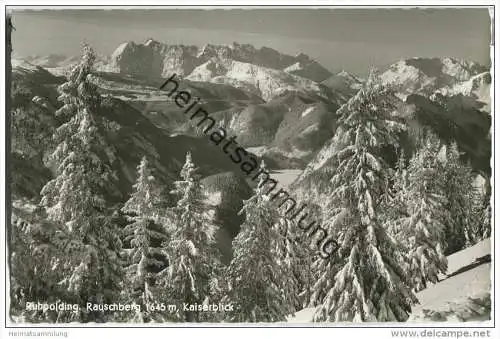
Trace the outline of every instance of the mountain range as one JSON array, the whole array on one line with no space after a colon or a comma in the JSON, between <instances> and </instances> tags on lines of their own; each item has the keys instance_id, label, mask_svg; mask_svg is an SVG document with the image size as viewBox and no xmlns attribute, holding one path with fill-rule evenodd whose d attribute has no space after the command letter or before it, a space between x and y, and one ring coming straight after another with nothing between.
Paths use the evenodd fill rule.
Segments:
<instances>
[{"instance_id":1,"label":"mountain range","mask_svg":"<svg viewBox=\"0 0 500 339\"><path fill-rule=\"evenodd\" d=\"M167 186L177 177L187 152L191 150L195 163L199 167L224 223L223 232L218 236L227 255L231 239L238 233L240 200L249 198L251 185L238 168L204 138L159 86L174 73L181 79L182 86L201 99L204 108L244 146L258 157L264 159L271 169L303 169L291 187L294 191L321 200L321 177L328 175L335 155L337 119L336 111L363 86L364 79L345 71L334 74L305 54L287 55L267 47L258 48L245 44L191 46L164 44L148 38L144 43L126 42L117 47L112 55L99 57L95 79L103 98L101 113L110 120L108 140L117 150L119 156L116 167L120 180L119 200L126 197L135 178L135 168L144 154L150 159L158 178ZM394 114L400 115L414 133L428 126L443 140L456 142L475 171L486 179L490 177L491 135L490 74L488 68L475 62L446 58L416 58L399 60L380 72L383 83L395 88L402 103ZM63 76L79 58L72 56L50 55L12 59L12 104L13 120L30 126L30 136L12 134L12 156L13 191L16 199L34 199L52 173L45 160L50 149L50 134L59 126L54 112L60 105L56 88L65 81ZM412 138L401 141L411 154Z\"/></svg>"}]
</instances>

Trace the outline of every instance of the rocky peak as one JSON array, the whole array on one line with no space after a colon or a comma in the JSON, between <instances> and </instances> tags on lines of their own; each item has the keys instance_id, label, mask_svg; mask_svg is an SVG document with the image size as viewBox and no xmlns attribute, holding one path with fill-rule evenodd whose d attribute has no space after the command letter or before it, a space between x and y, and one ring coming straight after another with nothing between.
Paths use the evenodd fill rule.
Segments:
<instances>
[{"instance_id":1,"label":"rocky peak","mask_svg":"<svg viewBox=\"0 0 500 339\"><path fill-rule=\"evenodd\" d=\"M147 38L143 44L137 44L133 42L127 42L121 45L113 52L112 59L113 69L121 73L129 73L153 76L165 76L174 73L184 76L189 75L194 69L210 60L215 59L221 63L226 64L232 61L236 61L283 71L288 67L298 63L297 67L289 68L286 72L304 77L317 82L325 79L332 74L305 54L301 53L295 57L281 53L269 47L262 47L258 49L249 44L240 44L235 42L231 45L220 45L206 44L201 47L181 45L169 45L158 42L152 38Z\"/></svg>"}]
</instances>

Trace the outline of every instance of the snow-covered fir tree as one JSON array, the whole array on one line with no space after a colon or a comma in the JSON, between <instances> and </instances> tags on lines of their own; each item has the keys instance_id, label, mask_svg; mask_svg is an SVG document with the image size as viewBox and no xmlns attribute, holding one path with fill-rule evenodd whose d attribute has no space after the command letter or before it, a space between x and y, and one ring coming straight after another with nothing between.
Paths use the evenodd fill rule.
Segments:
<instances>
[{"instance_id":1,"label":"snow-covered fir tree","mask_svg":"<svg viewBox=\"0 0 500 339\"><path fill-rule=\"evenodd\" d=\"M481 199L479 193L473 185L473 181L474 177L471 168L468 164L464 164L460 158L460 153L456 143L452 143L446 150L446 163L444 177L445 182L444 191L447 201L446 207L450 214L450 218L446 225L445 232L446 246L443 252L447 255L462 250L465 246L469 246L476 242L474 232L479 222L479 217L475 208L476 204Z\"/></svg>"},{"instance_id":2,"label":"snow-covered fir tree","mask_svg":"<svg viewBox=\"0 0 500 339\"><path fill-rule=\"evenodd\" d=\"M303 286L301 280L310 268L303 265L307 262L307 257L311 252L307 246L307 242L304 242L305 235L303 231L297 228L290 220L283 216L279 216L277 222L278 231L281 239L276 243L276 259L281 268L282 273L288 278L282 281L282 286L283 300L287 302L287 306L295 311L304 307L300 293Z\"/></svg>"},{"instance_id":3,"label":"snow-covered fir tree","mask_svg":"<svg viewBox=\"0 0 500 339\"><path fill-rule=\"evenodd\" d=\"M429 138L424 147L417 152L410 162L409 169L409 184L406 196L408 217L404 219L403 234L408 240L408 250L409 270L412 280L412 287L417 291L424 289L429 282L437 282L439 273L446 273L447 267L447 260L444 254L445 234L445 228L450 219L450 214L447 208L447 200L445 194L445 182L443 176L444 170L442 162L438 158L440 146L437 138Z\"/></svg>"},{"instance_id":4,"label":"snow-covered fir tree","mask_svg":"<svg viewBox=\"0 0 500 339\"><path fill-rule=\"evenodd\" d=\"M245 201L241 213L245 213L245 220L241 226L240 232L233 241L233 258L228 269L229 287L227 301L234 305L234 312L227 314L226 319L233 322L268 322L285 321L287 316L294 313L294 302L284 295L294 288L287 283L290 273L288 260L283 252L283 246L287 246L288 242L282 235L279 228L279 216L274 206L271 205L269 196L265 195L266 189L263 176L261 176L253 196Z\"/></svg>"},{"instance_id":5,"label":"snow-covered fir tree","mask_svg":"<svg viewBox=\"0 0 500 339\"><path fill-rule=\"evenodd\" d=\"M51 117L46 113L48 105L40 99L41 102L36 102L30 101L27 103L23 102L22 100L14 100L14 106L11 112L11 125L12 141L11 148L14 155L18 157L41 162L39 149L46 149L51 147L51 139L52 121ZM14 99L18 99L15 96L25 97L31 93L23 93L23 88L19 88L13 95Z\"/></svg>"},{"instance_id":6,"label":"snow-covered fir tree","mask_svg":"<svg viewBox=\"0 0 500 339\"><path fill-rule=\"evenodd\" d=\"M294 267L293 271L298 281L298 298L303 308L318 305L324 296L324 290L316 285L319 277L323 272L318 265L314 265L320 257L318 249L317 240L311 238L308 233L297 227L291 229L291 233L295 236L296 242L295 249ZM322 219L322 211L321 207L310 199L300 200L307 206L308 220L314 220L318 224L323 224Z\"/></svg>"},{"instance_id":7,"label":"snow-covered fir tree","mask_svg":"<svg viewBox=\"0 0 500 339\"><path fill-rule=\"evenodd\" d=\"M168 261L163 252L163 246L168 240L168 231L161 221L161 200L155 179L151 174L147 158L143 157L138 168L138 176L136 182L133 186L134 190L129 199L122 208L122 212L126 214L129 223L124 229L125 238L123 244L129 244L130 248L127 255L128 261L126 271L125 286L124 293L128 303L135 303L141 305L141 312L134 314L134 322L162 321L168 316L161 311L161 305L163 301L156 285L157 274L167 267Z\"/></svg>"},{"instance_id":8,"label":"snow-covered fir tree","mask_svg":"<svg viewBox=\"0 0 500 339\"><path fill-rule=\"evenodd\" d=\"M491 236L491 206L488 193L473 185L474 189L473 200L471 203L472 215L465 228L466 247L472 246L478 242Z\"/></svg>"},{"instance_id":9,"label":"snow-covered fir tree","mask_svg":"<svg viewBox=\"0 0 500 339\"><path fill-rule=\"evenodd\" d=\"M342 144L341 149L336 155L340 162L331 180L333 189L330 199L338 205L337 217L328 220L330 233L338 236L337 240L340 246L335 257L322 264L326 270L319 279L326 294L314 316L314 321L406 321L411 310L411 304L417 300L407 285L409 281L404 265L403 247L387 233L381 222L381 201L388 188L388 166L381 155L381 148L388 145L397 145L397 134L403 127L391 115L397 109L399 101L390 88L381 85L376 72L372 71L366 85L338 111L340 125L336 132Z\"/></svg>"},{"instance_id":10,"label":"snow-covered fir tree","mask_svg":"<svg viewBox=\"0 0 500 339\"><path fill-rule=\"evenodd\" d=\"M65 121L56 131L54 137L57 145L51 157L55 170L54 178L42 188L40 205L45 207L49 220L59 223L64 226L73 243L78 242L61 253L62 262L58 269L63 272L64 278L60 283L68 288L67 302L84 303L88 302L103 303L110 303L117 300L117 293L121 290L122 274L122 263L120 258L121 242L118 229L112 220L106 201L107 192L112 190L116 177L111 165L114 153L105 140L100 117L95 113L101 101L96 86L92 81L92 69L95 58L95 54L89 46L85 45L80 63L74 67L67 81L58 88L60 94L59 99L64 105L55 113ZM87 313L82 307L79 315L81 321L102 320L103 314L99 312Z\"/></svg>"},{"instance_id":11,"label":"snow-covered fir tree","mask_svg":"<svg viewBox=\"0 0 500 339\"><path fill-rule=\"evenodd\" d=\"M392 181L392 185L382 202L382 207L385 211L384 216L384 224L389 233L404 246L408 247L408 239L404 231L404 227L405 221L408 216L406 199L409 185L409 177L406 158L403 150L402 150L397 162L395 171L393 171Z\"/></svg>"},{"instance_id":12,"label":"snow-covered fir tree","mask_svg":"<svg viewBox=\"0 0 500 339\"><path fill-rule=\"evenodd\" d=\"M317 255L311 256L307 261L311 267L311 273L307 279L311 279L309 286L305 287L309 289L308 293L307 306L315 307L323 303L327 294L331 291L334 281L330 278L341 269L343 262L336 252L327 260ZM325 211L322 211L323 217L319 220L324 220L323 225L327 225L330 234L338 242L342 239L346 230L345 226L346 219L342 216L346 216L346 210L332 206L334 201L330 201L326 206ZM309 253L312 254L318 249L309 247ZM307 234L304 234L304 238L310 241L307 237ZM306 240L303 244L307 244Z\"/></svg>"},{"instance_id":13,"label":"snow-covered fir tree","mask_svg":"<svg viewBox=\"0 0 500 339\"><path fill-rule=\"evenodd\" d=\"M218 228L213 221L213 213L208 207L200 179L190 153L188 153L180 174L181 179L175 182L175 189L171 192L179 198L173 210L172 230L171 239L168 244L167 251L169 259L169 266L162 280L161 286L164 286L167 300L171 303L194 305L216 300L211 300L212 291L211 286L217 285L218 273L221 267L220 260L220 254L216 246L215 237ZM184 311L183 306L178 313L178 321L186 321L190 322L207 321L199 311Z\"/></svg>"},{"instance_id":14,"label":"snow-covered fir tree","mask_svg":"<svg viewBox=\"0 0 500 339\"><path fill-rule=\"evenodd\" d=\"M11 289L11 314L18 314L22 316L24 321L35 322L56 322L59 317L59 313L54 311L30 310L25 307L26 303L35 300L45 301L54 304L64 296L64 292L59 288L58 283L62 277L58 269L59 261L59 252L66 244L57 242L58 233L65 231L56 223L47 222L43 209L30 204L21 205L15 204L12 209L11 235L11 254L10 259L12 272L10 281Z\"/></svg>"},{"instance_id":15,"label":"snow-covered fir tree","mask_svg":"<svg viewBox=\"0 0 500 339\"><path fill-rule=\"evenodd\" d=\"M474 241L479 241L491 237L492 218L491 203L491 187L490 178L486 177L483 185L483 189L479 189L479 197L476 201L475 214L479 220L477 226L473 232L475 234L470 237L476 240Z\"/></svg>"},{"instance_id":16,"label":"snow-covered fir tree","mask_svg":"<svg viewBox=\"0 0 500 339\"><path fill-rule=\"evenodd\" d=\"M476 240L482 240L491 237L491 226L492 220L491 205L489 200L489 196L484 197L484 202L483 207L481 211L483 211L479 214L480 218L480 227L478 232L477 233Z\"/></svg>"}]
</instances>

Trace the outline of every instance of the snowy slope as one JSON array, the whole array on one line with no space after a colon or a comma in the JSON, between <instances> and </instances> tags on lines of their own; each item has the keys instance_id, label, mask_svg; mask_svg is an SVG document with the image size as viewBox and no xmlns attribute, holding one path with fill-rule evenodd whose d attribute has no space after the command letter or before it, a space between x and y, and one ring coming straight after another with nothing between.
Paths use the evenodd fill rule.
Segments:
<instances>
[{"instance_id":1,"label":"snowy slope","mask_svg":"<svg viewBox=\"0 0 500 339\"><path fill-rule=\"evenodd\" d=\"M297 312L296 312L294 316L290 316L287 318L287 322L290 323L307 323L312 322L313 316L315 312L316 308L312 307L308 307L310 308L305 308Z\"/></svg>"},{"instance_id":2,"label":"snowy slope","mask_svg":"<svg viewBox=\"0 0 500 339\"><path fill-rule=\"evenodd\" d=\"M285 169L283 170L279 170L273 171L270 176L278 182L277 188L281 188L286 189L296 178L301 172L301 170L293 169Z\"/></svg>"},{"instance_id":3,"label":"snowy slope","mask_svg":"<svg viewBox=\"0 0 500 339\"><path fill-rule=\"evenodd\" d=\"M440 321L454 322L465 321L485 321L490 319L490 311L491 303L490 299L491 289L491 282L490 278L491 270L491 264L487 263L465 272L447 279L418 293L417 296L421 304L414 307L412 313L408 322L417 322Z\"/></svg>"},{"instance_id":4,"label":"snowy slope","mask_svg":"<svg viewBox=\"0 0 500 339\"><path fill-rule=\"evenodd\" d=\"M187 78L194 81L210 81L213 77L226 74L227 70L222 64L217 62L214 60L210 60L205 63L195 68Z\"/></svg>"},{"instance_id":5,"label":"snowy slope","mask_svg":"<svg viewBox=\"0 0 500 339\"><path fill-rule=\"evenodd\" d=\"M23 57L17 57L12 59L13 67L19 66L21 62L36 66L39 66L45 69L51 73L57 76L67 75L70 71L72 67L80 61L80 56L69 56L58 54L51 54L47 55L31 55ZM109 57L102 55L97 55L96 64L95 63L96 70L111 72L114 70L111 65Z\"/></svg>"},{"instance_id":6,"label":"snowy slope","mask_svg":"<svg viewBox=\"0 0 500 339\"><path fill-rule=\"evenodd\" d=\"M482 241L475 245L458 252L452 254L448 256L448 268L447 275L450 275L456 272L461 268L473 263L478 258L482 257L486 255L491 254L491 239L489 238Z\"/></svg>"},{"instance_id":7,"label":"snowy slope","mask_svg":"<svg viewBox=\"0 0 500 339\"><path fill-rule=\"evenodd\" d=\"M481 258L485 259L491 252L491 239L488 238L473 246L448 256L448 266L447 277L441 277L442 281L418 293L416 297L420 300L420 305L415 306L408 322L443 321L451 322L464 321L488 321L490 316L491 270L491 262L482 263Z\"/></svg>"},{"instance_id":8,"label":"snowy slope","mask_svg":"<svg viewBox=\"0 0 500 339\"><path fill-rule=\"evenodd\" d=\"M416 294L420 304L414 306L408 322L420 322L443 321L452 322L475 321L486 321L490 319L491 303L490 299L491 287L491 262L482 262L491 252L491 239L488 238L473 246L448 256L448 277L442 277L442 281ZM309 307L298 312L293 316L288 317L288 323L304 323L311 322L315 311L315 307Z\"/></svg>"},{"instance_id":9,"label":"snowy slope","mask_svg":"<svg viewBox=\"0 0 500 339\"><path fill-rule=\"evenodd\" d=\"M15 70L36 71L40 68L24 59L16 59L12 58L11 61L12 68Z\"/></svg>"},{"instance_id":10,"label":"snowy slope","mask_svg":"<svg viewBox=\"0 0 500 339\"><path fill-rule=\"evenodd\" d=\"M296 63L285 68L284 71L287 72L291 73L297 71L301 70L302 68L300 62L296 62Z\"/></svg>"},{"instance_id":11,"label":"snowy slope","mask_svg":"<svg viewBox=\"0 0 500 339\"><path fill-rule=\"evenodd\" d=\"M56 54L50 54L42 56L35 55L28 56L24 59L32 64L46 68L54 68L58 67L65 66L78 62L80 58L76 56L68 57L64 55Z\"/></svg>"}]
</instances>

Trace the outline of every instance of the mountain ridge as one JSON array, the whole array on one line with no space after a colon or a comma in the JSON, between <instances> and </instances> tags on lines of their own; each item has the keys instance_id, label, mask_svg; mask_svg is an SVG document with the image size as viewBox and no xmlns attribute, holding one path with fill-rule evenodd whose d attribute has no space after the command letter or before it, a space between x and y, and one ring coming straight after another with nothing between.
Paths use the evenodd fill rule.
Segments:
<instances>
[{"instance_id":1,"label":"mountain ridge","mask_svg":"<svg viewBox=\"0 0 500 339\"><path fill-rule=\"evenodd\" d=\"M182 134L193 135L192 129L175 106L171 107L167 94L158 89L164 69L179 71L179 81L204 100L207 111L216 116L233 133L238 134L245 146L258 148L260 153L274 165L280 164L278 168L304 168L335 133L335 110L350 99L363 85L365 80L344 69L332 75L319 83L293 73L302 69L301 65L311 60L306 54L299 54L293 57L266 47L257 48L247 44L217 45L207 44L200 47L192 45L168 45L148 38L144 43L125 42L116 49L114 58L124 62L124 69L116 69L108 62L101 60L100 86L103 90L103 94L127 101L156 125L173 135ZM468 112L468 107L477 106L482 112L489 112L491 77L486 67L474 62L451 58L429 58L416 57L398 60L380 75L384 84L394 87L403 101L412 96L411 102L406 105L405 115L420 110L420 115L429 117L447 111L442 104L448 101L454 105L466 105L459 111ZM15 61L15 66L29 73L39 69L36 64L60 60L64 63L72 58L60 56L39 56ZM283 69L269 68L257 65L266 63L276 68L293 63ZM321 103L331 101L334 105L327 109ZM154 76L141 68L155 69ZM232 57L243 60L254 58L251 63L236 60ZM266 125L266 121L274 121L277 125ZM47 68L51 73L60 74L53 69ZM465 99L453 98L461 94ZM460 113L460 119L464 120L465 114ZM147 62L141 64L141 55ZM207 61L196 66L202 59ZM131 55L126 49L133 49ZM129 64L126 58L133 58ZM305 102L296 101L300 97ZM158 56L165 53L164 59ZM186 69L189 73L182 76ZM470 150L475 149L465 144Z\"/></svg>"},{"instance_id":2,"label":"mountain ridge","mask_svg":"<svg viewBox=\"0 0 500 339\"><path fill-rule=\"evenodd\" d=\"M137 43L130 41L122 43L112 54L112 64L116 71L123 72L134 72L140 69L143 74L166 75L175 73L181 76L187 76L197 67L213 58L220 60L231 60L248 63L268 68L283 70L297 63L295 68L289 70L293 75L296 71L301 76L317 82L322 81L332 73L304 53L300 53L295 57L287 54L281 53L269 47L264 46L258 49L251 44L241 44L234 42L230 45L222 45L206 44L202 46L177 44L171 45L162 43L149 38L145 43ZM146 58L152 65L141 66L134 64L133 57ZM160 69L158 62L162 63Z\"/></svg>"}]
</instances>

